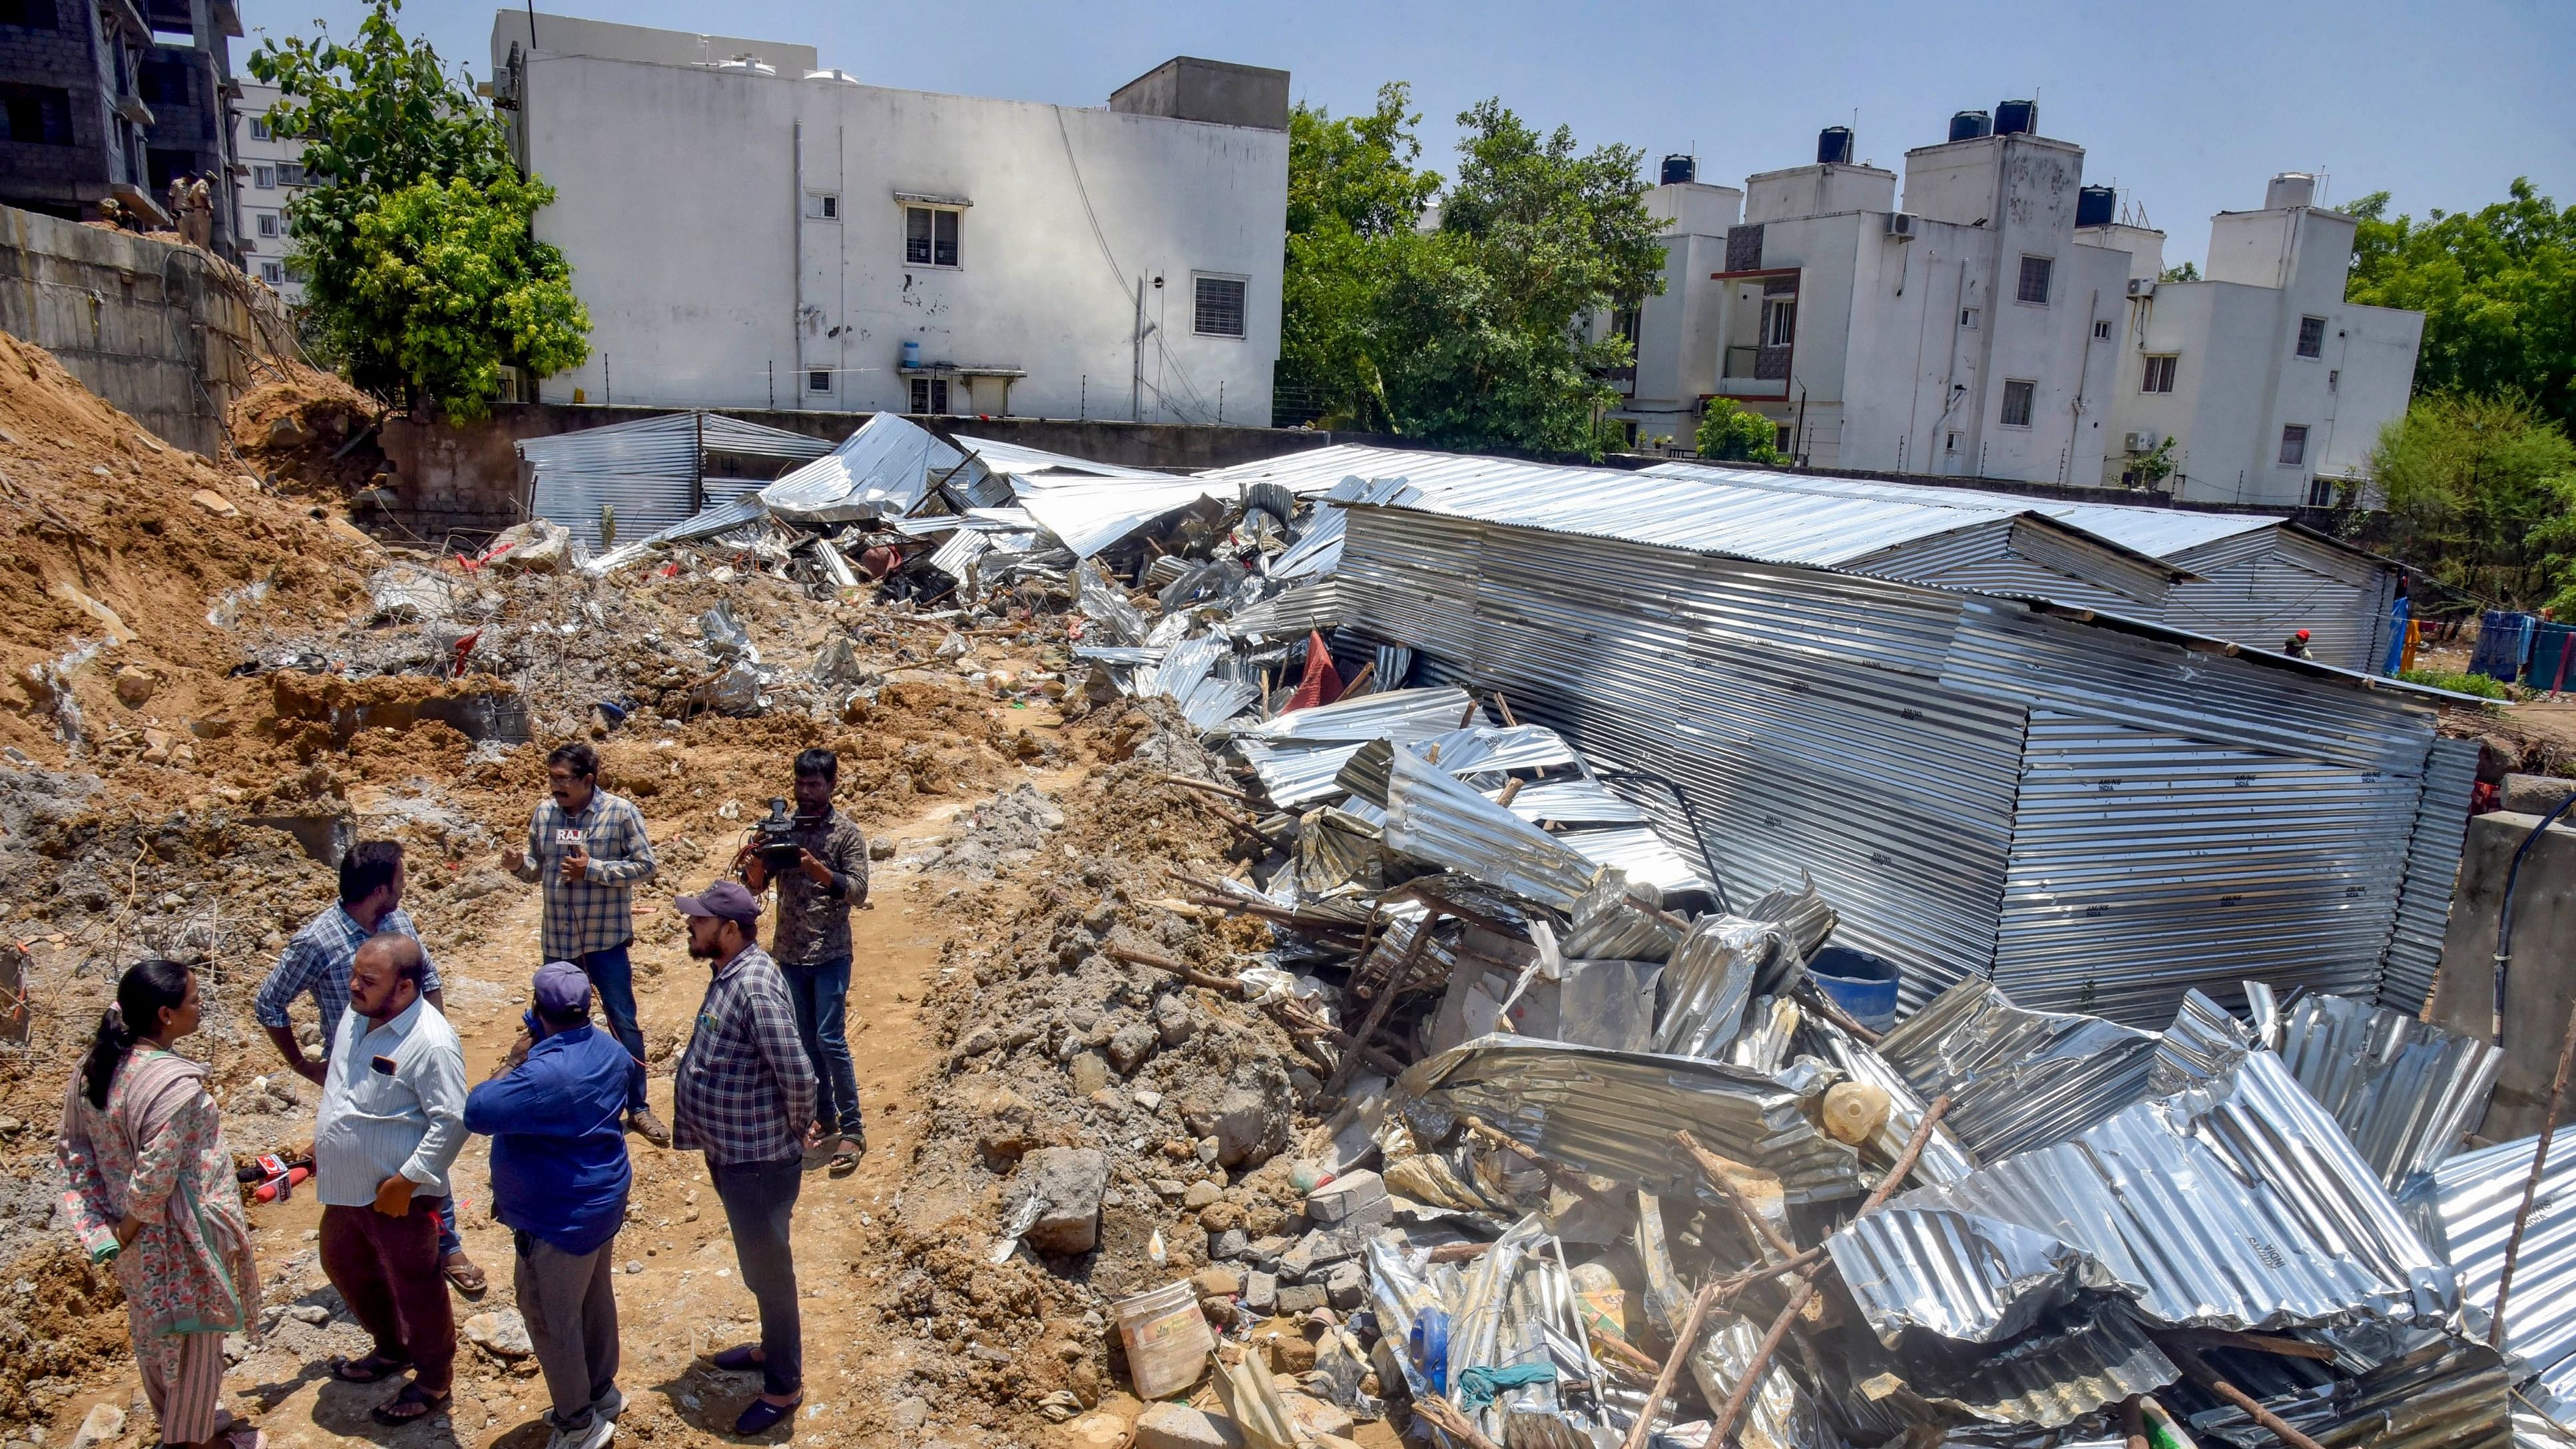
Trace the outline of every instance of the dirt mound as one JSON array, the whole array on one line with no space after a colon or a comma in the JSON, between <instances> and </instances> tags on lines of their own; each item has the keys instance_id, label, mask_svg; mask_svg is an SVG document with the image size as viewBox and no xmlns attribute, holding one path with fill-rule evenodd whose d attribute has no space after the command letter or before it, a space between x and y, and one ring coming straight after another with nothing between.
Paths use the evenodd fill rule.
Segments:
<instances>
[{"instance_id":1,"label":"dirt mound","mask_svg":"<svg viewBox=\"0 0 2576 1449\"><path fill-rule=\"evenodd\" d=\"M369 486L385 468L386 459L372 439L386 406L338 377L296 362L273 364L283 376L240 395L229 409L228 426L236 449L258 474L283 492L296 496L314 495L319 501L336 501Z\"/></svg>"},{"instance_id":2,"label":"dirt mound","mask_svg":"<svg viewBox=\"0 0 2576 1449\"><path fill-rule=\"evenodd\" d=\"M344 614L357 599L361 564L373 547L361 534L159 441L84 387L41 348L0 335L0 664L9 682L0 692L0 741L40 760L61 760L68 748L118 725L184 718L197 703L195 687L236 663L239 654L209 612L243 617L274 609L309 616Z\"/></svg>"}]
</instances>

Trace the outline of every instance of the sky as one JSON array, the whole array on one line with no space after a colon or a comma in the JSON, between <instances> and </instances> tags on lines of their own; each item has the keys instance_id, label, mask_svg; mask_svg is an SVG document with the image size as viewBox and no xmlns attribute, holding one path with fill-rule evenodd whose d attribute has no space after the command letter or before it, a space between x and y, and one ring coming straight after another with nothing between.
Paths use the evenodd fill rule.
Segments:
<instances>
[{"instance_id":1,"label":"sky","mask_svg":"<svg viewBox=\"0 0 2576 1449\"><path fill-rule=\"evenodd\" d=\"M1339 114L1369 108L1381 82L1411 82L1428 166L1450 170L1460 110L1494 95L1542 130L1566 125L1584 146L1619 142L1642 150L1649 173L1666 153L1695 153L1701 180L1739 185L1746 174L1811 162L1819 127L1854 125L1859 158L1901 172L1906 149L1944 140L1949 115L2015 97L2038 100L2042 134L2084 145L2086 182L2111 185L2168 235L2167 262L2204 257L2211 213L2262 206L2266 178L2283 169L2324 173L2327 205L2386 189L2398 212L2468 211L2501 199L2518 175L2567 207L2576 193L2576 0L2279 0L1938 4L1896 0L1682 6L1668 12L1534 0L1452 4L1307 0L1295 5L1144 0L936 5L760 0L560 0L537 11L813 44L822 62L872 84L1088 106L1175 54L1288 69L1295 98ZM488 78L492 4L409 0L400 21L480 79ZM236 71L263 34L307 33L318 18L346 37L365 8L358 0L245 0Z\"/></svg>"}]
</instances>

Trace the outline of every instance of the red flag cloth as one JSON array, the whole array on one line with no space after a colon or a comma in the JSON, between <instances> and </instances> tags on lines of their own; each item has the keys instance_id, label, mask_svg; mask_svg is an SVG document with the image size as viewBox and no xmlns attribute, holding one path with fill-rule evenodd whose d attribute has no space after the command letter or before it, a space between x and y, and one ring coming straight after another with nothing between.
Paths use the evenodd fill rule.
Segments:
<instances>
[{"instance_id":1,"label":"red flag cloth","mask_svg":"<svg viewBox=\"0 0 2576 1449\"><path fill-rule=\"evenodd\" d=\"M1303 679L1282 713L1334 702L1340 697L1343 686L1326 645L1319 632L1310 631Z\"/></svg>"}]
</instances>

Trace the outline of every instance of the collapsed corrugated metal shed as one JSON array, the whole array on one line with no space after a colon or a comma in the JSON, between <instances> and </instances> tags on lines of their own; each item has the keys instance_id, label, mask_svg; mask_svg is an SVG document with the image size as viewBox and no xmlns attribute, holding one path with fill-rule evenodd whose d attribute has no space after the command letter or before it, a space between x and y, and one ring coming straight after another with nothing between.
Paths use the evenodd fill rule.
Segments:
<instances>
[{"instance_id":1,"label":"collapsed corrugated metal shed","mask_svg":"<svg viewBox=\"0 0 2576 1449\"><path fill-rule=\"evenodd\" d=\"M2375 1000L2384 982L2429 982L2435 942L2396 927L2412 842L2467 808L2440 771L2426 799L2435 718L2420 691L2275 656L2244 654L2148 622L2068 611L1803 564L1778 564L1662 540L1689 536L1638 495L1565 495L1555 529L1520 522L1524 504L1441 489L1436 475L1418 504L1350 507L1336 598L1344 624L1423 651L1423 676L1498 691L1606 766L1651 771L1672 781L1691 803L1705 853L1729 891L1749 895L1809 871L1847 911L1847 937L1903 965L1911 1004L1969 976L1990 977L2022 1003L2159 1026L2193 983L2275 980ZM2425 908L2448 888L2422 873Z\"/></svg>"},{"instance_id":2,"label":"collapsed corrugated metal shed","mask_svg":"<svg viewBox=\"0 0 2576 1449\"><path fill-rule=\"evenodd\" d=\"M831 444L799 434L710 413L684 412L556 435L518 440L515 450L530 469L528 504L531 514L567 527L593 551L607 546L601 535L602 509L614 509L617 538L632 541L680 524L710 503L720 503L760 487L760 481L709 475L705 468L708 454L790 461L820 458L832 451Z\"/></svg>"}]
</instances>

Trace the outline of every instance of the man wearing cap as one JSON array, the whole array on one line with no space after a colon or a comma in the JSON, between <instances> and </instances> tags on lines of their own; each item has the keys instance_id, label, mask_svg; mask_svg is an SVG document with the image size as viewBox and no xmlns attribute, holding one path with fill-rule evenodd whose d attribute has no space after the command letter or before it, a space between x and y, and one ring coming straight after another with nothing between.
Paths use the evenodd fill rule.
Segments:
<instances>
[{"instance_id":1,"label":"man wearing cap","mask_svg":"<svg viewBox=\"0 0 2576 1449\"><path fill-rule=\"evenodd\" d=\"M626 1210L632 1177L621 1122L628 1100L629 1055L623 1045L591 1024L591 983L576 965L556 960L538 970L524 1031L495 1073L469 1094L464 1115L466 1130L490 1136L493 1216L514 1231L516 1296L552 1401L549 1449L598 1449L610 1440L625 1400L615 1384L620 1359L612 1245Z\"/></svg>"},{"instance_id":2,"label":"man wearing cap","mask_svg":"<svg viewBox=\"0 0 2576 1449\"><path fill-rule=\"evenodd\" d=\"M2291 657L2307 660L2313 660L2310 642L2310 631L2304 628L2299 628L2285 641L2283 653Z\"/></svg>"},{"instance_id":3,"label":"man wearing cap","mask_svg":"<svg viewBox=\"0 0 2576 1449\"><path fill-rule=\"evenodd\" d=\"M703 1152L733 1238L743 1282L757 1300L761 1327L760 1344L734 1347L712 1356L720 1369L763 1372L763 1392L738 1416L735 1433L757 1436L790 1417L803 1397L800 1323L789 1227L801 1182L802 1152L815 1131L816 1080L800 1036L787 985L774 961L756 944L759 901L735 880L720 880L695 896L680 896L674 905L688 920L690 957L711 962L712 978L678 1067L674 1093L674 1146Z\"/></svg>"}]
</instances>

